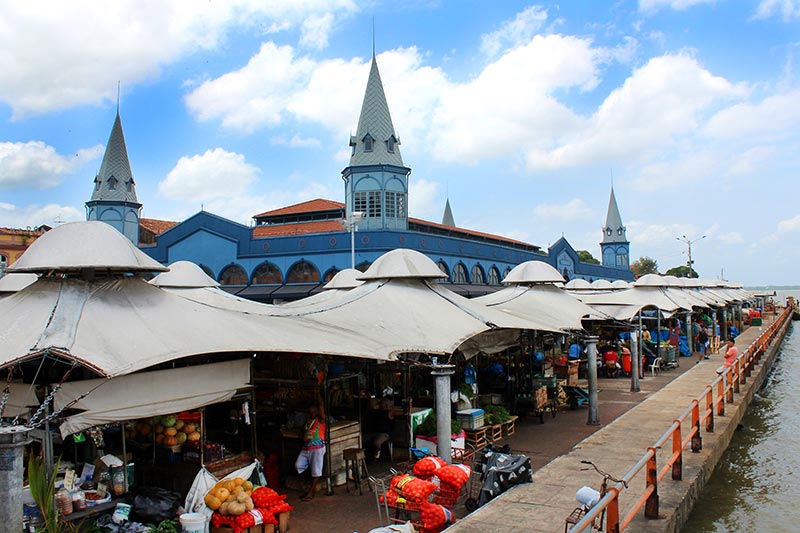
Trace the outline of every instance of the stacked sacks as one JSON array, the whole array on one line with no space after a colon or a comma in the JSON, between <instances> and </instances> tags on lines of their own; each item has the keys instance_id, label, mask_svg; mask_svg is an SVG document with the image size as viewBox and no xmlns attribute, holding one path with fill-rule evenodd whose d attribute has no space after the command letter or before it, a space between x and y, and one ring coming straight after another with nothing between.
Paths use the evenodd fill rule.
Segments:
<instances>
[{"instance_id":1,"label":"stacked sacks","mask_svg":"<svg viewBox=\"0 0 800 533\"><path fill-rule=\"evenodd\" d=\"M289 512L293 510L292 506L285 502L286 496L278 494L276 491L267 487L259 487L253 491L252 498L256 507L270 512L276 517L282 513Z\"/></svg>"},{"instance_id":2,"label":"stacked sacks","mask_svg":"<svg viewBox=\"0 0 800 533\"><path fill-rule=\"evenodd\" d=\"M419 533L438 533L446 528L451 524L455 522L455 518L452 512L443 506L425 502L421 505L420 512L420 516L421 528Z\"/></svg>"},{"instance_id":3,"label":"stacked sacks","mask_svg":"<svg viewBox=\"0 0 800 533\"><path fill-rule=\"evenodd\" d=\"M390 483L390 487L386 492L384 496L387 502L390 506L412 510L418 510L422 504L429 501L433 493L437 490L437 486L432 482L421 479L409 474L402 474L394 477Z\"/></svg>"},{"instance_id":4,"label":"stacked sacks","mask_svg":"<svg viewBox=\"0 0 800 533\"><path fill-rule=\"evenodd\" d=\"M426 456L415 463L412 470L415 476L426 481L430 481L438 469L447 465L447 464L444 460L437 456Z\"/></svg>"},{"instance_id":5,"label":"stacked sacks","mask_svg":"<svg viewBox=\"0 0 800 533\"><path fill-rule=\"evenodd\" d=\"M266 510L256 508L240 515L234 516L226 516L216 512L213 513L210 522L212 527L219 528L223 526L230 527L235 533L239 533L257 525L264 524L278 525L278 521L273 514Z\"/></svg>"},{"instance_id":6,"label":"stacked sacks","mask_svg":"<svg viewBox=\"0 0 800 533\"><path fill-rule=\"evenodd\" d=\"M461 493L464 486L470 478L472 471L469 466L460 464L454 465L446 465L436 470L434 475L439 481L439 489L433 499L433 503L441 505L449 509L452 509Z\"/></svg>"},{"instance_id":7,"label":"stacked sacks","mask_svg":"<svg viewBox=\"0 0 800 533\"><path fill-rule=\"evenodd\" d=\"M211 525L215 527L228 526L237 533L260 524L270 524L277 525L279 521L279 515L293 510L292 506L285 502L286 497L267 487L257 487L251 493L252 507L243 513L236 515L229 514L224 515L216 509L211 518Z\"/></svg>"}]
</instances>

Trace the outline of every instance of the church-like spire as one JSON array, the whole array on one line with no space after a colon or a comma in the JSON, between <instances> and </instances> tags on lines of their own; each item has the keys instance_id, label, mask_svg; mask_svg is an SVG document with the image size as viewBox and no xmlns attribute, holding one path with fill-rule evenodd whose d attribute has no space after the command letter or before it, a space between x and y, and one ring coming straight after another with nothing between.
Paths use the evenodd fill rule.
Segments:
<instances>
[{"instance_id":1,"label":"church-like spire","mask_svg":"<svg viewBox=\"0 0 800 533\"><path fill-rule=\"evenodd\" d=\"M603 230L603 238L602 243L627 243L626 230L623 224L615 196L614 190L612 185L608 206L606 221Z\"/></svg>"},{"instance_id":2,"label":"church-like spire","mask_svg":"<svg viewBox=\"0 0 800 533\"><path fill-rule=\"evenodd\" d=\"M442 220L442 224L446 226L455 227L456 226L449 201L449 198L447 198L443 216Z\"/></svg>"},{"instance_id":3,"label":"church-like spire","mask_svg":"<svg viewBox=\"0 0 800 533\"><path fill-rule=\"evenodd\" d=\"M120 119L119 111L118 109L115 120L105 151L100 170L95 179L95 185L91 199L93 201L105 201L109 200L126 202L138 204L135 186L128 157L126 145Z\"/></svg>"},{"instance_id":4,"label":"church-like spire","mask_svg":"<svg viewBox=\"0 0 800 533\"><path fill-rule=\"evenodd\" d=\"M399 147L400 141L394 129L388 105L386 99L376 59L373 55L369 76L357 129L356 135L351 137L350 144L353 150L350 161L350 167L372 165L391 165L404 167Z\"/></svg>"}]
</instances>

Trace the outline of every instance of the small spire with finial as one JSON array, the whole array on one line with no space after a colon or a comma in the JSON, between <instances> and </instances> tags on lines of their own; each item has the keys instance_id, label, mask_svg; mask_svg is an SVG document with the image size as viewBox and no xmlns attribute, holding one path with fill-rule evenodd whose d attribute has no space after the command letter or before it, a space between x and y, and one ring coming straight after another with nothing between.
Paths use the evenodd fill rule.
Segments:
<instances>
[{"instance_id":1,"label":"small spire with finial","mask_svg":"<svg viewBox=\"0 0 800 533\"><path fill-rule=\"evenodd\" d=\"M119 115L120 109L120 90L121 84L119 79L118 81L117 100L117 115Z\"/></svg>"},{"instance_id":2,"label":"small spire with finial","mask_svg":"<svg viewBox=\"0 0 800 533\"><path fill-rule=\"evenodd\" d=\"M372 20L372 54L373 60L376 56L376 49L375 28L375 19L373 15Z\"/></svg>"}]
</instances>

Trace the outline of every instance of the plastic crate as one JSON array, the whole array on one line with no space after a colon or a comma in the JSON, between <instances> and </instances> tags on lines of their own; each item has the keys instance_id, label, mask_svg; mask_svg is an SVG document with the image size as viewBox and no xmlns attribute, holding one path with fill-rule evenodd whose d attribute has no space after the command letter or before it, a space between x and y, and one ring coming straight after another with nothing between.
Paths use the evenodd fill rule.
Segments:
<instances>
[{"instance_id":1,"label":"plastic crate","mask_svg":"<svg viewBox=\"0 0 800 533\"><path fill-rule=\"evenodd\" d=\"M484 410L480 409L468 409L464 410L456 411L457 419L464 429L469 429L471 430L480 428L484 426Z\"/></svg>"}]
</instances>

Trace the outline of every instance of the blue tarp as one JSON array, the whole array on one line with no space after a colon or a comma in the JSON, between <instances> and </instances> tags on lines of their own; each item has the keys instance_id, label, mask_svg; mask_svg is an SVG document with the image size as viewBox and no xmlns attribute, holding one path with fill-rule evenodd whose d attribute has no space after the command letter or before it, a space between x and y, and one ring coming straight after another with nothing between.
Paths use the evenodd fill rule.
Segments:
<instances>
[{"instance_id":1,"label":"blue tarp","mask_svg":"<svg viewBox=\"0 0 800 533\"><path fill-rule=\"evenodd\" d=\"M687 357L691 356L689 349L687 338L686 336L679 336L679 347L681 356Z\"/></svg>"},{"instance_id":2,"label":"blue tarp","mask_svg":"<svg viewBox=\"0 0 800 533\"><path fill-rule=\"evenodd\" d=\"M730 337L735 339L739 334L739 329L734 326L730 326Z\"/></svg>"}]
</instances>

